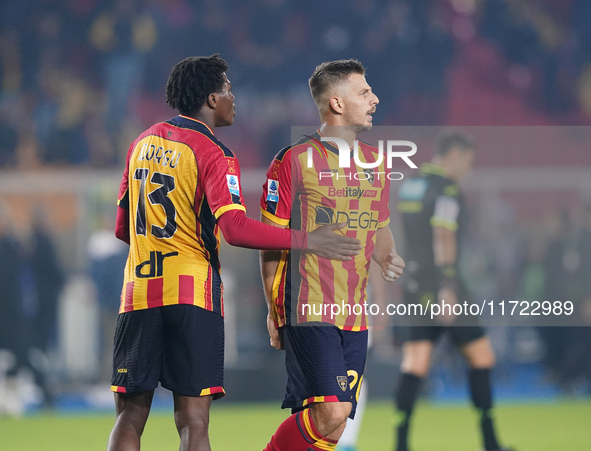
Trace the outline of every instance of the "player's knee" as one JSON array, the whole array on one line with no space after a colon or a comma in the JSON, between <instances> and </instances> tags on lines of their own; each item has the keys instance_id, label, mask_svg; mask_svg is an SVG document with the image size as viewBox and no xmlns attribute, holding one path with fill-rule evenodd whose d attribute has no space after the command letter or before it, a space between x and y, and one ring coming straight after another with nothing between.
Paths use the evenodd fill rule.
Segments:
<instances>
[{"instance_id":1,"label":"player's knee","mask_svg":"<svg viewBox=\"0 0 591 451\"><path fill-rule=\"evenodd\" d=\"M466 354L469 367L473 369L491 369L495 366L496 362L495 356L494 352L490 346L483 345L476 349L471 349L470 352Z\"/></svg>"},{"instance_id":2,"label":"player's knee","mask_svg":"<svg viewBox=\"0 0 591 451\"><path fill-rule=\"evenodd\" d=\"M424 378L428 373L430 368L430 364L429 360L424 359L408 358L404 358L401 365L401 372L404 373L411 374L420 378Z\"/></svg>"},{"instance_id":3,"label":"player's knee","mask_svg":"<svg viewBox=\"0 0 591 451\"><path fill-rule=\"evenodd\" d=\"M433 344L431 342L423 341L421 342L414 342L405 344L403 351L403 357L401 365L401 372L411 374L424 379L429 372L430 368L430 361Z\"/></svg>"},{"instance_id":4,"label":"player's knee","mask_svg":"<svg viewBox=\"0 0 591 451\"><path fill-rule=\"evenodd\" d=\"M331 402L327 403L320 403L312 405L312 416L316 427L319 433L326 436L334 432L345 423L352 409L352 404L348 402Z\"/></svg>"},{"instance_id":5,"label":"player's knee","mask_svg":"<svg viewBox=\"0 0 591 451\"><path fill-rule=\"evenodd\" d=\"M193 435L203 435L207 433L209 423L209 419L207 415L199 414L195 414L195 412L175 412L175 423L180 435L185 432L187 432Z\"/></svg>"},{"instance_id":6,"label":"player's knee","mask_svg":"<svg viewBox=\"0 0 591 451\"><path fill-rule=\"evenodd\" d=\"M496 362L495 357L493 353L484 353L482 354L476 355L469 359L469 364L470 368L475 369L491 369L495 366Z\"/></svg>"}]
</instances>

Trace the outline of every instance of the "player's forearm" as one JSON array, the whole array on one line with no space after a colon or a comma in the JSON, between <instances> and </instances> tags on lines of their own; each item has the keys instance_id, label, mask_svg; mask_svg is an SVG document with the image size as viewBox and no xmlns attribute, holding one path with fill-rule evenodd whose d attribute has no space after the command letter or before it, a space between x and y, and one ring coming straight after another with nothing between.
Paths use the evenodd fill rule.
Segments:
<instances>
[{"instance_id":1,"label":"player's forearm","mask_svg":"<svg viewBox=\"0 0 591 451\"><path fill-rule=\"evenodd\" d=\"M273 250L305 249L307 245L307 235L305 232L279 228L248 218L242 210L231 210L222 214L218 220L218 223L227 242L231 245L254 249Z\"/></svg>"},{"instance_id":2,"label":"player's forearm","mask_svg":"<svg viewBox=\"0 0 591 451\"><path fill-rule=\"evenodd\" d=\"M126 209L119 206L117 208L116 224L115 231L115 236L122 241L130 245L129 217L129 211Z\"/></svg>"},{"instance_id":3,"label":"player's forearm","mask_svg":"<svg viewBox=\"0 0 591 451\"><path fill-rule=\"evenodd\" d=\"M260 251L260 267L266 302L269 312L272 312L273 294L273 286L277 269L278 268L281 256L281 252L273 251Z\"/></svg>"},{"instance_id":4,"label":"player's forearm","mask_svg":"<svg viewBox=\"0 0 591 451\"><path fill-rule=\"evenodd\" d=\"M389 227L384 227L377 230L376 235L376 242L372 256L372 259L381 266L382 266L389 257L389 256L392 251L396 252L395 242L392 234Z\"/></svg>"}]
</instances>

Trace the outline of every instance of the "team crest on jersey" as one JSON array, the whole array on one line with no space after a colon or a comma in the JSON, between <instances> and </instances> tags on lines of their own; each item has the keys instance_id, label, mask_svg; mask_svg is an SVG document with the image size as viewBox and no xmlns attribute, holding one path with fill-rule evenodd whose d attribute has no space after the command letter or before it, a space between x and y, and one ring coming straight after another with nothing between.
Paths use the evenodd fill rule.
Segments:
<instances>
[{"instance_id":1,"label":"team crest on jersey","mask_svg":"<svg viewBox=\"0 0 591 451\"><path fill-rule=\"evenodd\" d=\"M342 391L345 392L347 387L347 376L337 376L337 382Z\"/></svg>"},{"instance_id":2,"label":"team crest on jersey","mask_svg":"<svg viewBox=\"0 0 591 451\"><path fill-rule=\"evenodd\" d=\"M227 185L229 190L231 194L238 196L240 196L239 186L237 177L234 175L227 174L226 176L227 180Z\"/></svg>"},{"instance_id":3,"label":"team crest on jersey","mask_svg":"<svg viewBox=\"0 0 591 451\"><path fill-rule=\"evenodd\" d=\"M375 178L374 171L373 169L363 169L363 171L366 175L367 173L367 181L373 186Z\"/></svg>"},{"instance_id":4,"label":"team crest on jersey","mask_svg":"<svg viewBox=\"0 0 591 451\"><path fill-rule=\"evenodd\" d=\"M233 174L236 172L235 165L235 160L231 159L227 159L228 167L228 173L229 171L232 175Z\"/></svg>"},{"instance_id":5,"label":"team crest on jersey","mask_svg":"<svg viewBox=\"0 0 591 451\"><path fill-rule=\"evenodd\" d=\"M272 174L271 174L273 178L277 179L278 177L279 168L281 164L279 161L275 161L272 168Z\"/></svg>"},{"instance_id":6,"label":"team crest on jersey","mask_svg":"<svg viewBox=\"0 0 591 451\"><path fill-rule=\"evenodd\" d=\"M278 189L279 181L271 179L268 179L267 192L267 201L274 202L278 202L279 198L279 194Z\"/></svg>"}]
</instances>

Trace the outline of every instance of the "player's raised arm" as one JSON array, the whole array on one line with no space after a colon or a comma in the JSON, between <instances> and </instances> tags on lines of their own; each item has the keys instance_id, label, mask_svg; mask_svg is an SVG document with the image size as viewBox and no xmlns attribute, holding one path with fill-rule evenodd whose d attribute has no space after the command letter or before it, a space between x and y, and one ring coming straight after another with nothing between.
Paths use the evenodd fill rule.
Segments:
<instances>
[{"instance_id":1,"label":"player's raised arm","mask_svg":"<svg viewBox=\"0 0 591 451\"><path fill-rule=\"evenodd\" d=\"M345 261L358 254L361 247L360 241L335 232L346 224L334 224L320 227L314 231L309 233L290 229L282 229L265 224L247 217L243 210L231 210L219 216L218 223L227 242L232 245L246 248L266 250L285 250L292 249L308 251L324 258Z\"/></svg>"}]
</instances>

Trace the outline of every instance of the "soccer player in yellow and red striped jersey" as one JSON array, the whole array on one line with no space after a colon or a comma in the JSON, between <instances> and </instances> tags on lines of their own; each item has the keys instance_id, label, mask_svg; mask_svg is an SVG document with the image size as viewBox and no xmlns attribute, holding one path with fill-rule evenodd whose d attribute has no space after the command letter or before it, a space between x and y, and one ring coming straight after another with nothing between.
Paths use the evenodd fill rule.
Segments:
<instances>
[{"instance_id":1,"label":"soccer player in yellow and red striped jersey","mask_svg":"<svg viewBox=\"0 0 591 451\"><path fill-rule=\"evenodd\" d=\"M369 266L371 257L381 266L381 276L390 283L402 274L404 262L396 253L394 240L389 229L389 183L383 163L371 170L359 167L353 158L358 134L371 128L372 117L379 100L365 80L365 68L358 60L340 60L319 64L309 81L312 96L319 110L322 125L315 133L280 151L269 168L261 202L263 222L280 227L310 232L322 225L345 221L344 234L362 240L365 249L353 259L346 262L331 262L293 249L289 252L261 252L261 267L269 311L267 322L272 346L286 351L287 387L282 407L292 409L293 415L280 425L264 451L298 451L334 449L349 417L353 417L364 371L367 351L367 320L364 307ZM377 148L358 142L359 162L375 162L378 158ZM339 167L339 148L343 144L350 153L350 168ZM312 164L308 165L308 147L312 147Z\"/></svg>"},{"instance_id":2,"label":"soccer player in yellow and red striped jersey","mask_svg":"<svg viewBox=\"0 0 591 451\"><path fill-rule=\"evenodd\" d=\"M108 450L139 450L140 438L149 413L154 391L158 384L174 392L175 419L183 450L209 451L208 426L210 402L223 396L224 335L222 286L219 260L220 228L229 244L257 249L298 249L345 261L355 256L361 247L356 239L333 233L344 225L332 225L313 232L279 230L246 217L240 186L240 168L234 153L215 137L214 128L232 125L234 118L234 98L227 75L228 65L217 55L187 58L173 67L167 86L167 104L180 112L179 116L151 127L139 136L130 146L119 194L116 236L130 245L114 345L112 389L115 393L117 419L109 440Z\"/></svg>"}]
</instances>

